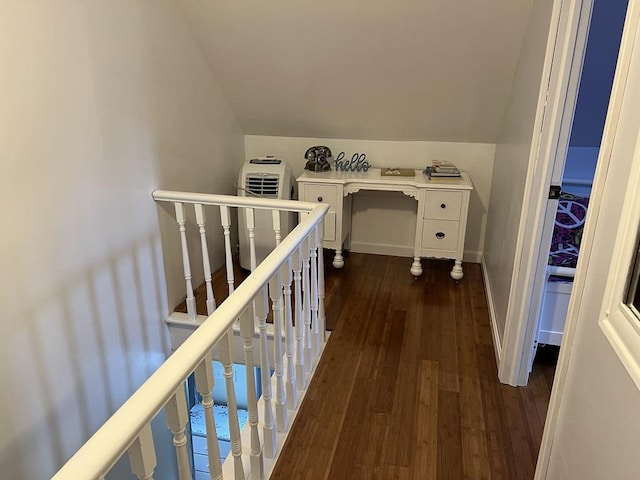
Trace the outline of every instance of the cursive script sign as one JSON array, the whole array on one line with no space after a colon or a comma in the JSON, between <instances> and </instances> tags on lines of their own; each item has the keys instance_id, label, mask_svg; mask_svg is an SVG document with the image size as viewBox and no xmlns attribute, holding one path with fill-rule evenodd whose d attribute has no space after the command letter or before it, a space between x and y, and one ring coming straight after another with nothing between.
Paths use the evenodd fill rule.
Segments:
<instances>
[{"instance_id":1,"label":"cursive script sign","mask_svg":"<svg viewBox=\"0 0 640 480\"><path fill-rule=\"evenodd\" d=\"M353 153L351 160L345 160L345 152L340 152L336 158L335 165L336 171L349 171L353 172L358 171L362 171L366 172L372 166L366 160L366 154Z\"/></svg>"}]
</instances>

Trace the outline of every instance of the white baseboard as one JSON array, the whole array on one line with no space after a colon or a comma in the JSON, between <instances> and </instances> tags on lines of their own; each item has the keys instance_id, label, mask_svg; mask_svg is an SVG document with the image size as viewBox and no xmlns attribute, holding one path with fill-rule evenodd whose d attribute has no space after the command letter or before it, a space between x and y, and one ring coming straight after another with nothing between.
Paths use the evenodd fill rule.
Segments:
<instances>
[{"instance_id":1,"label":"white baseboard","mask_svg":"<svg viewBox=\"0 0 640 480\"><path fill-rule=\"evenodd\" d=\"M481 264L482 262L483 256L483 252L479 251L464 251L463 256L463 261L469 263L477 263Z\"/></svg>"},{"instance_id":2,"label":"white baseboard","mask_svg":"<svg viewBox=\"0 0 640 480\"><path fill-rule=\"evenodd\" d=\"M501 340L497 325L497 321L490 283L488 278L486 262L484 257L481 253L481 268L483 276L486 298L489 312L492 336L493 337L494 349L498 369L500 368L502 351Z\"/></svg>"},{"instance_id":3,"label":"white baseboard","mask_svg":"<svg viewBox=\"0 0 640 480\"><path fill-rule=\"evenodd\" d=\"M404 245L397 245L373 243L354 241L352 239L350 246L350 251L357 253L384 255L412 258L413 256L413 245L408 246Z\"/></svg>"},{"instance_id":4,"label":"white baseboard","mask_svg":"<svg viewBox=\"0 0 640 480\"><path fill-rule=\"evenodd\" d=\"M413 258L413 245L396 245L364 242L360 241L351 241L350 251L357 253L384 255L404 257L409 258ZM482 263L482 252L476 251L465 251L463 257L463 262L476 263Z\"/></svg>"}]
</instances>

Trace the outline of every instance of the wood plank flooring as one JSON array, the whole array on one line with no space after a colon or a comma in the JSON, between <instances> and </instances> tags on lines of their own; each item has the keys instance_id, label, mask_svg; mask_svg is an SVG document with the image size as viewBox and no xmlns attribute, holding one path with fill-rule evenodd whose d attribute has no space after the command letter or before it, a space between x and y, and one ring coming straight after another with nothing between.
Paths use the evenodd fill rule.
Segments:
<instances>
[{"instance_id":1,"label":"wood plank flooring","mask_svg":"<svg viewBox=\"0 0 640 480\"><path fill-rule=\"evenodd\" d=\"M212 275L212 284L216 305L220 305L228 296L229 287L227 282L226 267L224 266L216 270ZM197 315L207 315L206 298L207 294L206 289L206 284L203 283L194 289L194 293L196 308ZM239 259L237 255L233 258L234 272L234 286L236 289L249 274L247 270L242 269L239 265ZM184 300L174 308L175 312L187 313L186 300Z\"/></svg>"},{"instance_id":2,"label":"wood plank flooring","mask_svg":"<svg viewBox=\"0 0 640 480\"><path fill-rule=\"evenodd\" d=\"M312 383L273 473L273 479L453 479L532 479L553 378L553 360L535 365L528 388L515 388L499 384L480 266L476 264L465 264L465 277L458 285L448 276L452 263L444 261L423 261L425 274L416 281L409 273L410 259L351 253L343 270L335 270L328 262L326 269L326 317L334 329Z\"/></svg>"}]
</instances>

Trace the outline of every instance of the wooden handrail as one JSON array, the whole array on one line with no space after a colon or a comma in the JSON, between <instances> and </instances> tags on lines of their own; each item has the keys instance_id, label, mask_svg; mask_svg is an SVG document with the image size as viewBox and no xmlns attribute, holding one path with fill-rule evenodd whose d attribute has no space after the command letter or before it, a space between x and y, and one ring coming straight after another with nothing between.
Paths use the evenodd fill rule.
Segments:
<instances>
[{"instance_id":1,"label":"wooden handrail","mask_svg":"<svg viewBox=\"0 0 640 480\"><path fill-rule=\"evenodd\" d=\"M159 190L155 190L152 194L153 198L157 201L177 202L194 204L213 205L222 205L230 207L239 207L261 209L290 211L297 212L310 212L318 205L315 203L278 199L211 194Z\"/></svg>"}]
</instances>

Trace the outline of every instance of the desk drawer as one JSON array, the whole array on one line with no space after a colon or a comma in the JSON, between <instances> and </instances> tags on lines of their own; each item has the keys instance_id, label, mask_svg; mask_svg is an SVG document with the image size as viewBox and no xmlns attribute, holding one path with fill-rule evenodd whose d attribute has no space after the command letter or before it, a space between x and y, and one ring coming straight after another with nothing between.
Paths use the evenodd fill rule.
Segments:
<instances>
[{"instance_id":1,"label":"desk drawer","mask_svg":"<svg viewBox=\"0 0 640 480\"><path fill-rule=\"evenodd\" d=\"M315 203L326 203L330 205L329 211L328 211L324 221L324 241L336 241L336 213L339 207L338 196L338 189L336 185L329 184L325 185L305 183L301 190L302 196L299 200Z\"/></svg>"},{"instance_id":2,"label":"desk drawer","mask_svg":"<svg viewBox=\"0 0 640 480\"><path fill-rule=\"evenodd\" d=\"M338 206L337 195L337 186L330 184L323 185L317 184L305 184L304 189L304 201L318 203L327 203L331 206L331 210L336 211Z\"/></svg>"},{"instance_id":3,"label":"desk drawer","mask_svg":"<svg viewBox=\"0 0 640 480\"><path fill-rule=\"evenodd\" d=\"M425 220L423 225L422 240L422 249L442 250L455 252L457 250L459 229L459 221L443 220Z\"/></svg>"},{"instance_id":4,"label":"desk drawer","mask_svg":"<svg viewBox=\"0 0 640 480\"><path fill-rule=\"evenodd\" d=\"M424 214L424 218L436 220L456 220L460 219L460 214L462 203L463 192L459 191L427 191Z\"/></svg>"}]
</instances>

